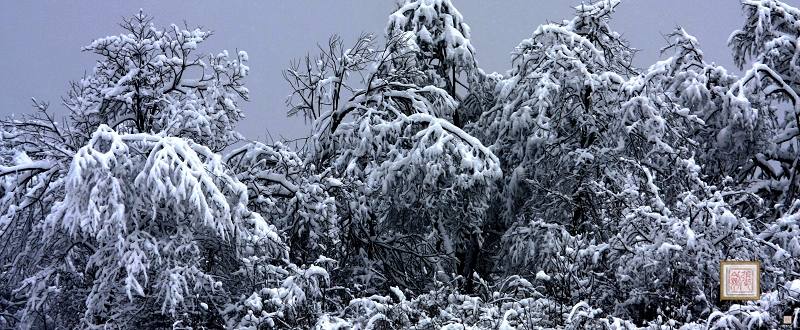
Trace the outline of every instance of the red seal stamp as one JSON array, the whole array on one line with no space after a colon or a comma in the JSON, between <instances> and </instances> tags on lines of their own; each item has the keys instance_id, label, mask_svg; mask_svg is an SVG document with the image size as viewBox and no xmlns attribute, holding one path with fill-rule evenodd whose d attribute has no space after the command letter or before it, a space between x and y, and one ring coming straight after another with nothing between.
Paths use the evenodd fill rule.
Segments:
<instances>
[{"instance_id":1,"label":"red seal stamp","mask_svg":"<svg viewBox=\"0 0 800 330\"><path fill-rule=\"evenodd\" d=\"M756 300L760 299L760 262L756 261L727 261L721 261L720 268L720 300Z\"/></svg>"}]
</instances>

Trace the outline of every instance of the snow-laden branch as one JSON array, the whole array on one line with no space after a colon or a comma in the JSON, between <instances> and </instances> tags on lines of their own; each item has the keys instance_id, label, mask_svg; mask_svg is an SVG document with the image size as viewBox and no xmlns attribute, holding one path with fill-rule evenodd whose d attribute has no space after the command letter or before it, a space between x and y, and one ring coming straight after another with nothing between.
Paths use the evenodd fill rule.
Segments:
<instances>
[{"instance_id":1,"label":"snow-laden branch","mask_svg":"<svg viewBox=\"0 0 800 330\"><path fill-rule=\"evenodd\" d=\"M4 166L0 165L0 177L11 174L16 174L20 172L29 171L47 171L53 166L52 162L45 160L36 160L38 161L33 161L23 164L11 166Z\"/></svg>"}]
</instances>

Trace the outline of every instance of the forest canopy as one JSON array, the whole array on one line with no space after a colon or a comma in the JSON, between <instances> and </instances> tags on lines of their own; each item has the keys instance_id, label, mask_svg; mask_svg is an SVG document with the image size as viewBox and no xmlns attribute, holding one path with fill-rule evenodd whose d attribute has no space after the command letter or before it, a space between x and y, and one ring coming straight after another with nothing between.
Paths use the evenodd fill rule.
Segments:
<instances>
[{"instance_id":1,"label":"forest canopy","mask_svg":"<svg viewBox=\"0 0 800 330\"><path fill-rule=\"evenodd\" d=\"M728 40L740 77L706 59L698 40L680 26L667 35L661 60L645 68L634 67L635 47L611 27L618 0L602 0L577 6L571 19L540 25L512 50L505 74L482 71L466 20L450 0L402 0L392 9L383 33L359 35L351 45L334 35L313 54L293 61L283 74L288 86L287 115L304 117L314 129L303 143L249 141L236 131L251 92L246 85L249 57L245 51L211 53L202 47L212 32L183 25L157 26L143 10L122 20L120 34L99 38L82 48L96 59L93 69L71 85L61 104L68 118L59 121L47 103L34 100L35 113L0 120L0 328L349 329L674 329L777 329L787 311L800 321L800 9L776 0L743 0L744 21ZM722 301L720 295L720 261L753 260L761 262L761 299L754 301Z\"/></svg>"}]
</instances>

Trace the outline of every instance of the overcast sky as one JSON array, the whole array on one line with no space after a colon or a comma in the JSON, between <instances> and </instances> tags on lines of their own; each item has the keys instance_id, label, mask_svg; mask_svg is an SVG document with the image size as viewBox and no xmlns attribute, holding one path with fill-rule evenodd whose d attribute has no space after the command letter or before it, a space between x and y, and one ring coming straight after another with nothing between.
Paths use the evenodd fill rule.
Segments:
<instances>
[{"instance_id":1,"label":"overcast sky","mask_svg":"<svg viewBox=\"0 0 800 330\"><path fill-rule=\"evenodd\" d=\"M90 72L97 57L79 50L96 38L120 33L120 17L135 14L140 7L155 17L157 25L186 22L190 26L200 26L214 31L215 35L198 49L203 53L216 53L223 49L240 49L249 52L251 73L245 82L251 92L251 101L244 104L246 119L239 124L239 130L249 139L264 139L268 129L275 138L282 136L290 138L306 135L308 130L301 118L286 118L285 98L289 91L280 73L291 60L316 49L316 44L325 42L331 34L338 34L350 41L362 32L382 33L387 18L394 6L394 0L211 1L194 2L181 1L5 1L0 4L0 116L31 112L30 97L52 102L51 108L63 114L59 98L66 94L68 81L80 79L84 72ZM739 2L735 0L627 0L618 7L611 25L629 40L632 46L641 50L636 61L637 66L645 67L660 58L658 50L666 44L662 36L680 25L699 39L707 59L736 72L726 42L731 32L741 26L743 18ZM476 48L478 61L485 71L505 72L510 66L510 53L520 40L528 37L539 24L571 18L577 1L555 0L453 0L472 29L472 44ZM784 0L797 7L799 0Z\"/></svg>"}]
</instances>

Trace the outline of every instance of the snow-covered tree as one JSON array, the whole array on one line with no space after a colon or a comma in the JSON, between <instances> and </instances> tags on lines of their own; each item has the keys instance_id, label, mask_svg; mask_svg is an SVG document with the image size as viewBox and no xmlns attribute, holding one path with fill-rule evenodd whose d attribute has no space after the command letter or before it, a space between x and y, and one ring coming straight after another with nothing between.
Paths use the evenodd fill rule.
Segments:
<instances>
[{"instance_id":1,"label":"snow-covered tree","mask_svg":"<svg viewBox=\"0 0 800 330\"><path fill-rule=\"evenodd\" d=\"M156 30L149 17L141 12L123 23L128 34L98 39L85 49L102 56L93 73L74 85L64 104L71 112L65 124L56 123L46 104L34 101L40 115L2 120L0 181L2 186L0 233L4 238L1 275L2 326L43 327L251 327L293 324L302 327L299 315L319 312L321 289L329 283L328 271L311 263L328 264L326 259L314 259L299 267L290 261L289 248L278 229L249 207L254 205L246 183L252 178L247 170L264 164L245 164L247 169L226 164L237 156L215 153L241 137L232 129L242 115L237 103L248 95L242 81L248 70L244 51L231 61L225 51L204 61L190 54L210 33L199 30L187 31L173 25L169 31ZM297 199L311 208L302 217L327 219L325 209L314 209L316 182L301 185ZM269 214L277 220L291 217L283 214Z\"/></svg>"},{"instance_id":2,"label":"snow-covered tree","mask_svg":"<svg viewBox=\"0 0 800 330\"><path fill-rule=\"evenodd\" d=\"M634 72L629 64L632 54L625 41L607 25L616 1L602 1L594 4L577 6L577 17L570 21L543 25L536 29L532 38L520 42L512 56L512 69L496 86L496 105L485 111L477 121L467 127L467 131L479 137L499 156L505 176L499 210L507 224L513 222L518 215L530 211L550 222L571 223L575 226L592 226L591 219L604 216L588 214L595 210L592 194L593 178L603 174L597 171L605 164L599 155L612 153L620 142L615 135L608 132L624 112L619 91L627 76ZM646 118L652 114L633 112L628 126L642 120L643 129L648 129L657 118Z\"/></svg>"},{"instance_id":3,"label":"snow-covered tree","mask_svg":"<svg viewBox=\"0 0 800 330\"><path fill-rule=\"evenodd\" d=\"M291 87L292 93L287 100L287 104L290 108L288 112L290 116L299 114L309 121L314 122L324 113L340 107L355 90L357 86L352 86L351 75L365 69L373 62L376 55L373 45L373 35L362 33L351 48L345 48L343 40L335 35L330 38L326 48L320 47L321 53L315 57L307 56L301 60L293 62L290 68L284 72L284 77Z\"/></svg>"},{"instance_id":4,"label":"snow-covered tree","mask_svg":"<svg viewBox=\"0 0 800 330\"><path fill-rule=\"evenodd\" d=\"M414 82L424 85L432 85L442 88L455 98L459 84L466 87L463 82L458 81L458 75L463 73L469 76L476 67L475 56L475 51L470 42L470 28L464 21L463 17L450 0L405 0L394 13L390 15L386 29L387 39L398 41L390 44L390 51L398 53L410 52L415 56L402 56L394 60L393 64L399 66L416 66L420 71L420 75Z\"/></svg>"},{"instance_id":5,"label":"snow-covered tree","mask_svg":"<svg viewBox=\"0 0 800 330\"><path fill-rule=\"evenodd\" d=\"M248 324L271 324L287 316L296 317L295 309L305 308L305 300L318 297L317 288L327 281L327 271L316 266L301 269L288 261L288 249L276 229L258 214L249 210L247 189L224 164L222 157L204 146L176 137L145 134L119 134L102 124L88 144L77 152L65 178L65 198L53 206L52 211L41 225L44 244L25 263L36 272L23 281L17 290L25 293L26 301L21 316L21 323L37 327L54 324L88 327L126 326L149 327L179 326L184 327L215 327Z\"/></svg>"},{"instance_id":6,"label":"snow-covered tree","mask_svg":"<svg viewBox=\"0 0 800 330\"><path fill-rule=\"evenodd\" d=\"M420 1L407 3L390 18L386 46L381 50L372 49L362 37L348 52L334 47L320 55L321 61L311 70L290 69L287 74L298 106L306 113L315 113L313 158L320 169L329 169L333 175L347 178L349 199L339 205L348 243L357 253L348 259L363 264L358 277L371 284L389 283L412 287L425 287L437 269L451 274L467 268L467 249L475 251L480 243L480 229L492 181L500 175L499 164L495 155L454 123L458 101L434 80L421 79L436 65L459 71L474 65L467 27L461 21L461 17L448 1L430 2ZM364 80L339 85L343 78L359 70ZM428 30L428 38L413 39L404 32L422 35ZM417 47L406 48L409 43L423 43ZM317 95L323 102L313 102L312 95ZM314 104L325 106L322 111L315 110ZM406 65L421 60L425 65ZM436 44L431 42L431 33L435 36ZM323 86L312 90L305 86ZM457 33L460 40L450 40Z\"/></svg>"},{"instance_id":7,"label":"snow-covered tree","mask_svg":"<svg viewBox=\"0 0 800 330\"><path fill-rule=\"evenodd\" d=\"M437 117L436 112L452 110L453 102L443 90L430 86L419 88L411 86L406 89L398 85L392 89L388 88L373 96L381 101L373 105L353 103L361 108L351 122L342 124L334 134L339 150L332 166L346 176L360 179L364 193L368 196L369 216L370 232L381 233L378 253L390 254L383 264L393 281L402 280L405 285L421 284L420 279L406 278L408 273L423 271L417 276L430 277L434 269L441 267L450 272L455 271L453 262L457 252L470 244L470 237L479 234L488 195L493 180L500 175L499 163L494 155L475 138L469 135L445 119ZM421 265L411 268L395 268L406 258L430 260L431 265ZM395 246L406 246L407 251Z\"/></svg>"},{"instance_id":8,"label":"snow-covered tree","mask_svg":"<svg viewBox=\"0 0 800 330\"><path fill-rule=\"evenodd\" d=\"M80 130L90 132L100 124L106 124L115 129L125 132L148 133L164 133L191 139L218 151L239 140L241 136L234 130L235 124L244 116L238 104L248 98L248 90L242 82L249 72L247 52L240 51L232 56L226 51L204 57L195 54L199 44L211 36L212 32L199 29L183 29L174 24L165 29L157 28L152 22L152 18L141 11L136 15L125 19L121 25L124 30L123 34L98 39L82 49L100 56L92 73L72 85L72 89L64 102Z\"/></svg>"},{"instance_id":9,"label":"snow-covered tree","mask_svg":"<svg viewBox=\"0 0 800 330\"><path fill-rule=\"evenodd\" d=\"M179 320L188 324L199 324L225 308L237 276L228 276L241 268L241 262L251 257L263 260L284 260L286 251L274 229L259 216L246 208L247 197L245 187L226 172L220 157L205 147L174 137L141 134L119 135L107 126L101 124L86 146L77 152L65 177L65 198L54 206L43 225L43 241L48 242L30 264L37 272L23 282L20 289L26 291L27 301L23 320L40 326L49 321L61 324L81 324L88 327L118 324L167 325ZM64 301L84 301L83 318L58 311ZM60 280L69 283L54 291ZM166 318L152 318L160 313ZM47 316L38 316L42 310Z\"/></svg>"},{"instance_id":10,"label":"snow-covered tree","mask_svg":"<svg viewBox=\"0 0 800 330\"><path fill-rule=\"evenodd\" d=\"M39 113L21 118L9 118L0 121L0 236L2 241L0 251L0 309L14 314L25 302L25 297L15 292L19 283L31 273L33 265L29 264L29 256L41 243L39 226L50 212L53 205L64 196L64 184L63 177L75 152L80 146L82 139L70 134L70 126L58 123L47 109L47 104L33 100Z\"/></svg>"},{"instance_id":11,"label":"snow-covered tree","mask_svg":"<svg viewBox=\"0 0 800 330\"><path fill-rule=\"evenodd\" d=\"M737 78L722 67L706 62L698 40L682 28L678 28L667 36L669 43L662 49L662 53L672 53L669 57L654 64L641 76L642 92L649 94L650 98L656 100L666 107L674 107L695 117L695 124L687 126L686 134L700 150L696 150L695 156L698 163L703 164L703 174L714 183L718 183L729 176L734 177L739 174L739 166L759 150L763 149L768 142L765 134L770 125L750 110L743 111L736 106L738 99L728 93Z\"/></svg>"},{"instance_id":12,"label":"snow-covered tree","mask_svg":"<svg viewBox=\"0 0 800 330\"><path fill-rule=\"evenodd\" d=\"M743 29L733 33L729 40L736 63L741 68L745 67L749 58L753 61L752 65L745 73L730 89L731 107L750 116L755 116L768 123L771 134L769 142L760 152L754 155L753 164L748 172L753 179L754 189L759 190L766 195L777 195L768 197L772 202L781 204L780 211L787 211L792 205L798 186L796 181L797 139L800 122L800 105L798 77L800 77L800 61L797 57L797 42L800 38L800 10L778 1L744 1L746 20Z\"/></svg>"}]
</instances>

